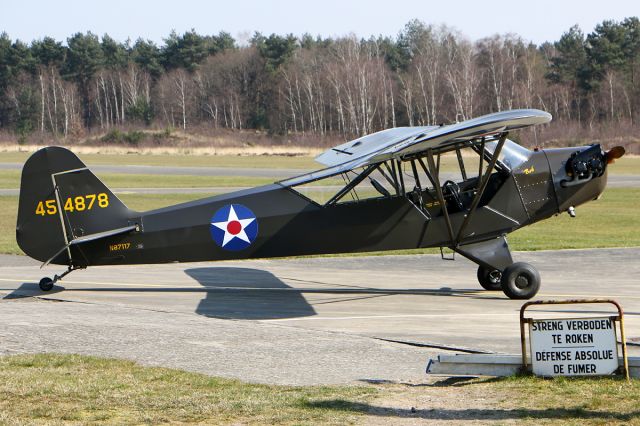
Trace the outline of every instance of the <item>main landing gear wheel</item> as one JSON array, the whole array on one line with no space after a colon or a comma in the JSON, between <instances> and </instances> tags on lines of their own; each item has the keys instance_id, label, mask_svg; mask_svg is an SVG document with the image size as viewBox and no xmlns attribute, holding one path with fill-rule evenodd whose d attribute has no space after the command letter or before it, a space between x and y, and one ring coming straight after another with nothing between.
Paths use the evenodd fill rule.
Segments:
<instances>
[{"instance_id":1,"label":"main landing gear wheel","mask_svg":"<svg viewBox=\"0 0 640 426\"><path fill-rule=\"evenodd\" d=\"M48 277L45 277L40 280L39 284L39 288L43 291L49 291L53 288L54 284L54 280Z\"/></svg>"},{"instance_id":2,"label":"main landing gear wheel","mask_svg":"<svg viewBox=\"0 0 640 426\"><path fill-rule=\"evenodd\" d=\"M501 277L502 275L500 271L479 266L477 272L477 277L480 284L485 290L494 291L501 290Z\"/></svg>"},{"instance_id":3,"label":"main landing gear wheel","mask_svg":"<svg viewBox=\"0 0 640 426\"><path fill-rule=\"evenodd\" d=\"M539 273L532 265L522 262L518 262L512 264L503 271L501 279L501 286L504 293L511 299L529 299L535 296L539 289L541 281Z\"/></svg>"}]
</instances>

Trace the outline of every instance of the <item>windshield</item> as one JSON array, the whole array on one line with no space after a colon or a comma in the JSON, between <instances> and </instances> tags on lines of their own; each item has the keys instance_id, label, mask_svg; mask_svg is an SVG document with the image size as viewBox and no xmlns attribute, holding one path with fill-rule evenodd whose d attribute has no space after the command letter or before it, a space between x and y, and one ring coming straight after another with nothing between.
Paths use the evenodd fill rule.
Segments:
<instances>
[{"instance_id":1,"label":"windshield","mask_svg":"<svg viewBox=\"0 0 640 426\"><path fill-rule=\"evenodd\" d=\"M528 160L531 154L531 151L523 147L508 139L507 139L504 144L499 157L498 160L512 170L516 168ZM493 155L494 152L497 145L497 141L494 141L485 143L485 150Z\"/></svg>"}]
</instances>

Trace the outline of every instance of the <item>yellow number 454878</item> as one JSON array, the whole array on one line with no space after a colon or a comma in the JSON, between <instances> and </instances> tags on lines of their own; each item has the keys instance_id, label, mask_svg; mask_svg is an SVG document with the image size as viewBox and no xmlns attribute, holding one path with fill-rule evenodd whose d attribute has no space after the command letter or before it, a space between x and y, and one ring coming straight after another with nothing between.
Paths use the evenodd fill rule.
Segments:
<instances>
[{"instance_id":1,"label":"yellow number 454878","mask_svg":"<svg viewBox=\"0 0 640 426\"><path fill-rule=\"evenodd\" d=\"M109 198L107 193L100 193L98 194L89 194L81 196L69 197L63 202L63 210L69 212L80 212L93 209L95 205L100 208L105 208L109 206ZM43 216L48 215L54 215L58 213L57 203L55 199L48 199L50 200L39 201L35 210L35 214Z\"/></svg>"}]
</instances>

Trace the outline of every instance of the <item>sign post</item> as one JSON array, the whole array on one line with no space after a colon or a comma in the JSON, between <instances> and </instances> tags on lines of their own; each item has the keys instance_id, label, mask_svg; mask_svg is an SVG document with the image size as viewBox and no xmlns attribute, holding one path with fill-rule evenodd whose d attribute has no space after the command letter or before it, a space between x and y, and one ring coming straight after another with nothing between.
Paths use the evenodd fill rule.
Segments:
<instances>
[{"instance_id":1,"label":"sign post","mask_svg":"<svg viewBox=\"0 0 640 426\"><path fill-rule=\"evenodd\" d=\"M521 307L520 318L523 367L527 368L527 354L525 330L525 324L529 323L529 330L532 372L541 376L571 376L610 375L617 371L619 367L616 322L620 323L620 333L625 376L629 378L622 308L614 300L592 300L542 301L528 302ZM525 310L532 305L555 304L584 304L586 303L606 303L615 305L618 311L618 315L603 317L564 318L560 319L534 319L525 317Z\"/></svg>"}]
</instances>

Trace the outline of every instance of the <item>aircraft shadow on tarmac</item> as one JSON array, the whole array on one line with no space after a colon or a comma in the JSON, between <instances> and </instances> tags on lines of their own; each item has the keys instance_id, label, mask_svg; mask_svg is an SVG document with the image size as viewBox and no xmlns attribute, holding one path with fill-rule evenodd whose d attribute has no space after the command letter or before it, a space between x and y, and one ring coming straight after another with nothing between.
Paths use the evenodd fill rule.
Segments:
<instances>
[{"instance_id":1,"label":"aircraft shadow on tarmac","mask_svg":"<svg viewBox=\"0 0 640 426\"><path fill-rule=\"evenodd\" d=\"M186 269L185 273L207 289L205 298L201 300L196 310L198 314L211 317L238 319L278 319L302 317L316 315L316 312L303 296L301 292L297 291L283 282L270 272L257 269L245 268L212 267Z\"/></svg>"},{"instance_id":2,"label":"aircraft shadow on tarmac","mask_svg":"<svg viewBox=\"0 0 640 426\"><path fill-rule=\"evenodd\" d=\"M100 286L80 287L74 284L67 288L57 284L51 291L45 292L40 290L37 283L25 282L2 299L16 299L28 297L63 299L55 293L78 292L185 293L204 293L205 297L198 304L194 313L205 316L218 318L256 320L297 318L318 315L315 310L305 297L312 294L326 294L335 295L330 300L318 301L317 304L351 302L355 300L398 295L457 297L479 299L505 299L501 293L484 291L475 289L455 289L447 286L426 288L381 288L351 283L347 285L314 281L298 280L313 287L294 288L288 285L270 272L254 268L222 267L187 268L184 272L200 284L201 288L174 286L176 287L106 287Z\"/></svg>"},{"instance_id":3,"label":"aircraft shadow on tarmac","mask_svg":"<svg viewBox=\"0 0 640 426\"><path fill-rule=\"evenodd\" d=\"M212 267L208 268L194 268L185 270L186 274L197 281L203 288L196 291L207 295L200 301L195 312L203 316L230 319L278 319L304 317L316 315L316 311L305 299L301 292L289 286L269 272L257 269L243 268ZM62 292L90 291L101 292L110 292L189 293L194 292L194 288L169 287L165 288L131 287L100 287L90 288L73 286L69 288L57 285L50 291L45 292L39 289L38 283L25 282L2 298L7 300L33 297L46 298Z\"/></svg>"},{"instance_id":4,"label":"aircraft shadow on tarmac","mask_svg":"<svg viewBox=\"0 0 640 426\"><path fill-rule=\"evenodd\" d=\"M61 292L65 289L57 285L51 290L47 292L40 290L38 283L26 282L15 289L10 293L5 296L0 298L8 300L14 299L18 299L32 297L45 297L57 293Z\"/></svg>"},{"instance_id":5,"label":"aircraft shadow on tarmac","mask_svg":"<svg viewBox=\"0 0 640 426\"><path fill-rule=\"evenodd\" d=\"M368 286L330 284L310 281L305 283L317 285L316 287L295 288L288 285L270 272L258 269L219 267L203 267L199 268L186 269L185 273L200 283L206 290L206 296L198 305L196 313L211 317L238 319L280 319L312 316L318 314L303 295L316 294L340 294L339 298L330 302L317 302L322 303L333 303L393 295L408 294L419 296L436 296L465 297L489 299L504 299L485 294L488 292L472 290L457 290L447 287L428 289L394 289L372 288Z\"/></svg>"}]
</instances>

